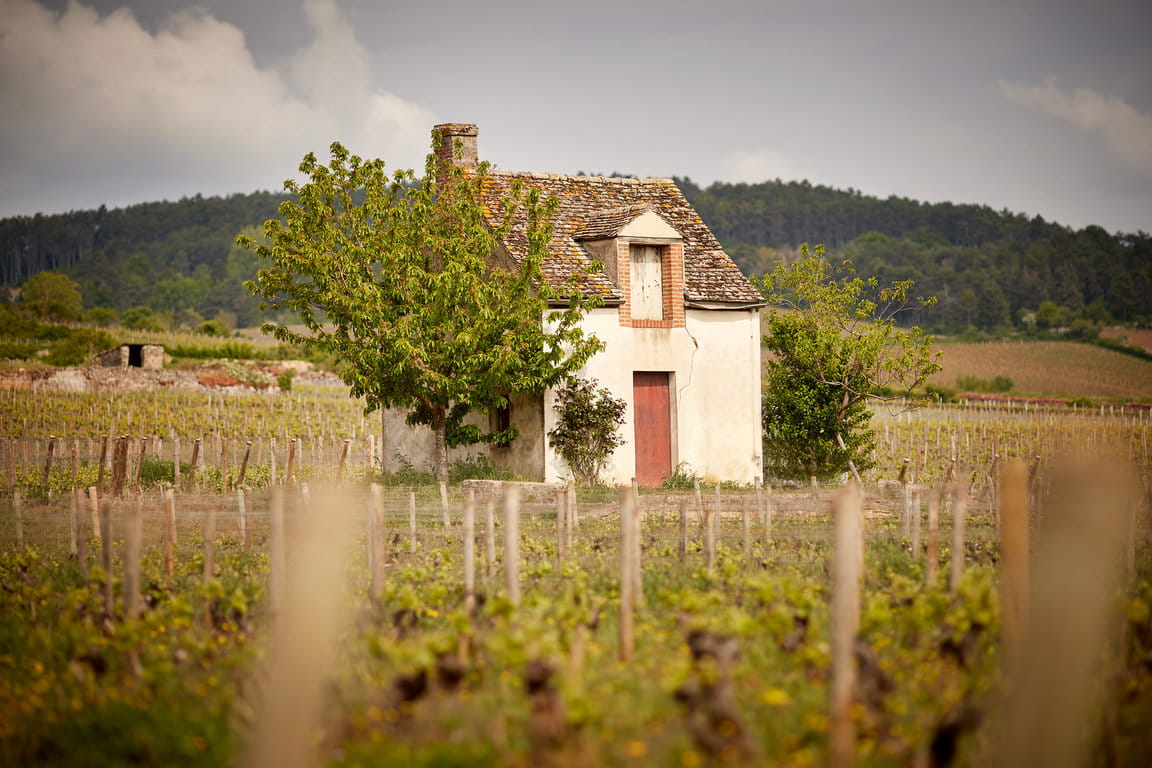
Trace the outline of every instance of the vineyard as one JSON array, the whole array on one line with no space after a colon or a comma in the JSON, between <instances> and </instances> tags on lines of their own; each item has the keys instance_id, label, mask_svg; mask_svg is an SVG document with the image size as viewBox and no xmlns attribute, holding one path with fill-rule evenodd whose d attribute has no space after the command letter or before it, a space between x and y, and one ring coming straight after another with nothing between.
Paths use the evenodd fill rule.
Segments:
<instances>
[{"instance_id":1,"label":"vineyard","mask_svg":"<svg viewBox=\"0 0 1152 768\"><path fill-rule=\"evenodd\" d=\"M1152 562L1148 541L1149 414L1141 408L1014 407L997 403L877 413L876 461L862 498L832 488L717 487L706 478L654 492L470 481L439 488L420 470L385 478L375 467L387 438L340 389L301 389L271 397L148 393L126 396L0 392L0 765L304 765L312 752L328 765L948 765L1023 764L1046 749L1095 755L1088 764L1141 766L1152 762ZM1077 451L1110 461L1067 468L1061 457Z\"/></svg>"}]
</instances>

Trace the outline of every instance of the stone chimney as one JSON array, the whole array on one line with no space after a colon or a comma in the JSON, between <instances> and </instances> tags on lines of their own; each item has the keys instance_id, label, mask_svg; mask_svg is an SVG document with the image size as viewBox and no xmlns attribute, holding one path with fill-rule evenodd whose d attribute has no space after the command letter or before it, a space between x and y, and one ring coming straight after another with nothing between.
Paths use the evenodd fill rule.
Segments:
<instances>
[{"instance_id":1,"label":"stone chimney","mask_svg":"<svg viewBox=\"0 0 1152 768\"><path fill-rule=\"evenodd\" d=\"M435 147L435 153L440 160L465 168L474 168L478 165L477 142L478 129L475 124L457 123L447 123L434 126L434 132L439 132L439 138Z\"/></svg>"}]
</instances>

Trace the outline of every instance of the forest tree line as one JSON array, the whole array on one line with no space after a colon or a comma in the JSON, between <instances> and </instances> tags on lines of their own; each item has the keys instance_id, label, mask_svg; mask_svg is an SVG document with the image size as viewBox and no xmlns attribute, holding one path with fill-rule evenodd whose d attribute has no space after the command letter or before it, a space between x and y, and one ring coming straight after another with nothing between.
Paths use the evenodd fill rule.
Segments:
<instances>
[{"instance_id":1,"label":"forest tree line","mask_svg":"<svg viewBox=\"0 0 1152 768\"><path fill-rule=\"evenodd\" d=\"M997 332L1028 327L1089 329L1113 322L1148 324L1152 319L1152 238L1147 233L1113 234L1093 225L1077 231L1043 219L977 205L931 204L895 197L884 199L803 182L719 183L703 188L686 179L677 179L679 186L740 267L749 274L767 273L778 259L794 257L801 242L826 244L831 259L850 259L862 276L876 276L881 284L904 279L915 280L917 294L938 297L936 308L903 319L940 332ZM259 322L257 303L240 285L255 274L255 256L233 244L240 231L256 232L263 221L276 215L281 194L258 192L220 197L201 197L107 209L0 219L0 285L13 289L44 269L62 272L79 284L86 308L100 307L140 315L143 307L170 325L193 326L206 319L222 318L235 328Z\"/></svg>"}]
</instances>

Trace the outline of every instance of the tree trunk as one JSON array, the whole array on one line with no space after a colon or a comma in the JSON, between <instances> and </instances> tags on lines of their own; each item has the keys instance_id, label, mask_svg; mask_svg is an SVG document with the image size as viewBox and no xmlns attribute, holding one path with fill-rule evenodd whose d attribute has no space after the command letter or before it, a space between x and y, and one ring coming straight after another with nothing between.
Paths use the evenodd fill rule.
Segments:
<instances>
[{"instance_id":1,"label":"tree trunk","mask_svg":"<svg viewBox=\"0 0 1152 768\"><path fill-rule=\"evenodd\" d=\"M438 408L432 411L430 423L434 436L435 460L436 477L438 482L448 483L448 460L446 438L446 409Z\"/></svg>"}]
</instances>

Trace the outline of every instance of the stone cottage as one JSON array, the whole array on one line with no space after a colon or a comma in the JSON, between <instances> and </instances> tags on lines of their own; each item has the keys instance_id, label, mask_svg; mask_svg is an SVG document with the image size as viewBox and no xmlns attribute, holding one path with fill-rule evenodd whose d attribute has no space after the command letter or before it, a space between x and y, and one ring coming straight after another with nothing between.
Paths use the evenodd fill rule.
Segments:
<instances>
[{"instance_id":1,"label":"stone cottage","mask_svg":"<svg viewBox=\"0 0 1152 768\"><path fill-rule=\"evenodd\" d=\"M760 382L760 310L764 304L762 296L734 264L671 179L594 177L518 172L492 171L483 190L487 210L495 212L514 181L559 199L550 254L543 267L546 278L559 284L594 259L605 268L584 281L584 289L603 296L604 305L587 313L584 325L607 345L579 374L594 379L628 403L623 445L612 455L603 480L625 484L635 477L641 485L656 486L681 463L709 479L750 483L762 473ZM554 392L542 396L513 396L508 411L490 416L494 423L516 425L522 436L508 448L490 448L492 461L533 479L551 481L569 475L563 461L548 445L546 435L555 425ZM469 123L436 125L442 143L435 149L442 158L465 167L476 167L478 129ZM428 436L396 419L386 419L388 450L397 450L418 467L430 456ZM527 246L522 227L514 229L503 245L514 259L524 258Z\"/></svg>"}]
</instances>

